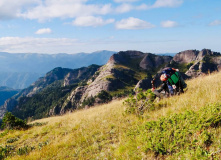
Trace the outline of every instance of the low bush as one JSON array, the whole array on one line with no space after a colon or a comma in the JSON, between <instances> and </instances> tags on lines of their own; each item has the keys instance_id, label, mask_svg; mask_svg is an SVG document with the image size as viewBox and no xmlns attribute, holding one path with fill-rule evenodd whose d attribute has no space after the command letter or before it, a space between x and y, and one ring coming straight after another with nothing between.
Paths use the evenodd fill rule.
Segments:
<instances>
[{"instance_id":1,"label":"low bush","mask_svg":"<svg viewBox=\"0 0 221 160\"><path fill-rule=\"evenodd\" d=\"M13 153L15 149L15 147L10 145L8 145L4 147L0 146L0 160L2 160Z\"/></svg>"},{"instance_id":2,"label":"low bush","mask_svg":"<svg viewBox=\"0 0 221 160\"><path fill-rule=\"evenodd\" d=\"M142 140L143 151L147 153L150 152L154 152L155 156L164 155L170 156L175 155L181 158L188 158L183 156L189 155L194 159L207 159L211 157L213 153L210 149L212 145L215 141L213 131L217 128L221 126L221 104L215 104L203 108L198 111L187 111L181 114L174 114L170 116L163 117L156 121L150 121L136 128L137 132L138 139Z\"/></svg>"},{"instance_id":3,"label":"low bush","mask_svg":"<svg viewBox=\"0 0 221 160\"><path fill-rule=\"evenodd\" d=\"M112 97L107 91L103 90L96 96L101 100L102 103L106 103L112 100Z\"/></svg>"},{"instance_id":4,"label":"low bush","mask_svg":"<svg viewBox=\"0 0 221 160\"><path fill-rule=\"evenodd\" d=\"M25 123L27 122L16 117L10 112L6 112L6 113L3 118L2 121L2 128L5 129L24 129L28 127L27 123Z\"/></svg>"},{"instance_id":5,"label":"low bush","mask_svg":"<svg viewBox=\"0 0 221 160\"><path fill-rule=\"evenodd\" d=\"M126 106L126 111L124 112L138 115L142 115L143 114L145 110L152 109L150 108L154 107L154 103L153 103L155 99L155 95L153 93L150 89L145 92L144 92L140 89L138 89L136 96L132 95L128 96L130 97L124 101L123 104L124 105Z\"/></svg>"}]
</instances>

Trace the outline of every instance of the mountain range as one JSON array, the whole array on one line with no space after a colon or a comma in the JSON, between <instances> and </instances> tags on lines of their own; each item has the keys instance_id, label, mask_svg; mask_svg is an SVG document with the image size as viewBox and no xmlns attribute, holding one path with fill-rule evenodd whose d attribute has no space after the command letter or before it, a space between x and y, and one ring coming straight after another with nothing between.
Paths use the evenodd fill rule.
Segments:
<instances>
[{"instance_id":1,"label":"mountain range","mask_svg":"<svg viewBox=\"0 0 221 160\"><path fill-rule=\"evenodd\" d=\"M137 51L122 51L112 55L104 66L92 65L76 69L70 69L58 67L49 72L30 86L17 94L12 98L7 100L4 105L0 109L0 117L7 111L10 111L19 118L25 119L29 118L34 119L57 115L61 115L69 111L73 111L77 109L86 108L94 105L104 103L116 98L122 97L134 92L134 88L139 88L146 89L151 88L151 80L154 75L158 76L164 67L171 67L178 68L185 79L189 78L193 78L216 71L221 70L221 54L217 52L214 52L208 49L204 49L200 51L196 50L188 50L177 53L174 57L157 55L150 53L144 53Z\"/></svg>"},{"instance_id":2,"label":"mountain range","mask_svg":"<svg viewBox=\"0 0 221 160\"><path fill-rule=\"evenodd\" d=\"M16 89L23 89L27 87L37 80L40 77L44 76L48 72L53 69L57 67L69 68L74 69L82 67L92 65L90 64L104 65L110 57L110 56L116 52L111 51L107 51L103 50L104 51L99 51L91 53L63 54L65 53L55 54L49 54L25 53L21 53L11 54L13 53L0 52L0 86L5 86Z\"/></svg>"}]
</instances>

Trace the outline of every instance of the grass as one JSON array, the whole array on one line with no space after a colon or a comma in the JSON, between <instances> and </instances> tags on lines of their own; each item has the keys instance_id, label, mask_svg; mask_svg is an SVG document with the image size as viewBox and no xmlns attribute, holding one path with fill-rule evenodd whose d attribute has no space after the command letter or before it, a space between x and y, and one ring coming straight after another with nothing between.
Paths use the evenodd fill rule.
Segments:
<instances>
[{"instance_id":1,"label":"grass","mask_svg":"<svg viewBox=\"0 0 221 160\"><path fill-rule=\"evenodd\" d=\"M103 105L84 110L77 111L73 113L69 113L63 116L52 117L34 121L33 127L27 130L13 130L0 132L0 146L5 150L0 153L6 154L8 159L74 159L172 159L220 159L221 141L221 129L220 125L208 125L215 121L219 122L220 115L221 91L221 73L217 73L187 81L188 89L184 94L161 100L155 104L155 109L149 112L145 112L143 116L139 117L133 114L125 114L125 106L121 105L124 99L114 101L108 104ZM178 133L171 138L169 133Z\"/></svg>"}]
</instances>

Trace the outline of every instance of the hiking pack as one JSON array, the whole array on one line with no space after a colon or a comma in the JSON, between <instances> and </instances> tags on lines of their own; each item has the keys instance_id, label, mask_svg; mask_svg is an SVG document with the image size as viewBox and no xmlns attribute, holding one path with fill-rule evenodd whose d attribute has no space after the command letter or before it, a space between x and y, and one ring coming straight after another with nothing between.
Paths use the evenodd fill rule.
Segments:
<instances>
[{"instance_id":1,"label":"hiking pack","mask_svg":"<svg viewBox=\"0 0 221 160\"><path fill-rule=\"evenodd\" d=\"M168 77L167 82L168 80L169 86L170 84L173 88L174 93L175 91L175 94L178 94L183 93L183 89L186 88L186 84L183 79L181 75L177 69L171 68L165 68L162 72L162 74L166 74Z\"/></svg>"}]
</instances>

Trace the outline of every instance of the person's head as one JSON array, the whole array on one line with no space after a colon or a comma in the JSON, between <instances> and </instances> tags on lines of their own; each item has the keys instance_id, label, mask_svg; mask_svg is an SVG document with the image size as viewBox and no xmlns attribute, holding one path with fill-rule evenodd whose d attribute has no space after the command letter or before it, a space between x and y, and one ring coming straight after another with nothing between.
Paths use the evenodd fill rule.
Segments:
<instances>
[{"instance_id":1,"label":"person's head","mask_svg":"<svg viewBox=\"0 0 221 160\"><path fill-rule=\"evenodd\" d=\"M162 74L160 77L161 82L162 81L166 81L168 78L169 77L165 74Z\"/></svg>"}]
</instances>

